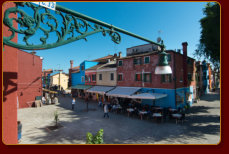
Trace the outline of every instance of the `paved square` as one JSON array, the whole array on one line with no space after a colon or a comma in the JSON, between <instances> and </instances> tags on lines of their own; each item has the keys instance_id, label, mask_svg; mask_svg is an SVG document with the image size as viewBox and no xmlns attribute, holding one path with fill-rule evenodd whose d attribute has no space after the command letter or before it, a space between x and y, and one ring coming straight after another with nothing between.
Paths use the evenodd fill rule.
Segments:
<instances>
[{"instance_id":1,"label":"paved square","mask_svg":"<svg viewBox=\"0 0 229 154\"><path fill-rule=\"evenodd\" d=\"M86 105L83 100L77 99L76 108L73 112L71 109L71 97L60 97L59 100L60 103L55 105L46 105L39 108L27 108L18 110L18 118L22 123L22 138L20 144L85 144L86 140L86 132L96 133L100 128L104 129L104 143L107 144L217 144L220 140L220 96L218 92L208 94L202 97L200 102L196 103L191 107L190 111L186 116L186 121L182 124L176 124L174 120L161 123L156 123L155 121L145 120L140 120L140 118L132 117L128 117L127 114L123 114L109 113L111 118L103 118L103 110L97 106L97 102L89 102L89 112L86 112ZM51 131L46 128L48 126L54 125L54 111L58 110L60 122L63 127L57 130Z\"/></svg>"}]
</instances>

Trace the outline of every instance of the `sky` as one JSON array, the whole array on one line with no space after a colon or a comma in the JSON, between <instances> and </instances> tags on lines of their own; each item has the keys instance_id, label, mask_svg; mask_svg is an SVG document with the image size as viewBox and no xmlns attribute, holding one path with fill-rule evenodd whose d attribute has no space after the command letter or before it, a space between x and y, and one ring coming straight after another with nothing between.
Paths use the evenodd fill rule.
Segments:
<instances>
[{"instance_id":1,"label":"sky","mask_svg":"<svg viewBox=\"0 0 229 154\"><path fill-rule=\"evenodd\" d=\"M97 19L141 36L156 42L157 37L161 37L165 45L167 50L182 49L182 42L188 42L188 56L193 57L193 54L199 42L201 29L199 21L204 16L202 11L206 4L206 2L57 2L57 4ZM87 37L87 41L81 40L55 48L46 50L37 50L37 55L43 57L43 69L63 69L67 74L70 67L70 60L73 60L73 67L77 66L85 60L91 60L112 54L117 53L121 51L123 56L126 56L126 49L131 47L149 43L133 37L120 33L122 39L120 44L115 44L108 35L104 37L101 33L99 33ZM58 38L53 35L53 39Z\"/></svg>"}]
</instances>

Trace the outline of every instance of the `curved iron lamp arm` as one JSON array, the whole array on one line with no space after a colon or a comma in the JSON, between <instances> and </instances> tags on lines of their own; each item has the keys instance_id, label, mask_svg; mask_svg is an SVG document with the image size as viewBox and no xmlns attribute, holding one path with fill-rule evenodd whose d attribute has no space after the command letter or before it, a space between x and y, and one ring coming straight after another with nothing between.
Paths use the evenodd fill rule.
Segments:
<instances>
[{"instance_id":1,"label":"curved iron lamp arm","mask_svg":"<svg viewBox=\"0 0 229 154\"><path fill-rule=\"evenodd\" d=\"M40 50L54 48L60 46L82 39L86 39L86 37L100 32L105 36L108 34L113 42L119 44L121 40L121 36L118 32L124 33L125 34L142 40L159 46L163 48L162 45L142 37L119 28L98 20L66 8L56 4L56 9L55 14L61 17L63 21L61 26L60 26L57 18L52 14L51 14L50 10L36 5L29 2L15 2L17 7L13 7L6 10L4 14L3 22L9 29L13 33L8 37L3 37L3 44L11 46L16 48L28 50ZM43 32L44 36L40 37L39 44L34 45L34 44L29 43L30 38L35 35L38 30ZM14 37L16 33L24 35L23 40L26 44L19 44L11 41ZM23 7L28 6L26 7L32 8L33 12L34 12L33 17L29 16L26 12L19 8L19 6ZM56 33L57 39L51 43L47 43L50 38L50 33ZM17 18L9 18L10 13L17 13L21 16ZM13 21L15 21L20 25L20 29L13 28ZM45 12L41 13L40 10L45 10ZM46 25L47 29L42 25ZM87 23L91 22L95 24Z\"/></svg>"}]
</instances>

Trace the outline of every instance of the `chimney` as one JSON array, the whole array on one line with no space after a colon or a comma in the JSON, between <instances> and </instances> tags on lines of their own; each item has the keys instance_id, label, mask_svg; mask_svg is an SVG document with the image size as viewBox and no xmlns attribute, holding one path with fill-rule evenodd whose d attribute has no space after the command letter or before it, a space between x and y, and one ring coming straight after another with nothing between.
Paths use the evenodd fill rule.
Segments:
<instances>
[{"instance_id":1,"label":"chimney","mask_svg":"<svg viewBox=\"0 0 229 154\"><path fill-rule=\"evenodd\" d=\"M73 66L73 60L70 60L70 67L72 70Z\"/></svg>"},{"instance_id":2,"label":"chimney","mask_svg":"<svg viewBox=\"0 0 229 154\"><path fill-rule=\"evenodd\" d=\"M187 85L188 81L187 83L188 79L187 81L188 75L187 68L188 70L187 63L187 49L188 43L187 42L183 42L182 44L183 48L183 79L184 87L185 87L189 86Z\"/></svg>"},{"instance_id":3,"label":"chimney","mask_svg":"<svg viewBox=\"0 0 229 154\"><path fill-rule=\"evenodd\" d=\"M31 54L34 55L37 53L34 51L32 51Z\"/></svg>"},{"instance_id":4,"label":"chimney","mask_svg":"<svg viewBox=\"0 0 229 154\"><path fill-rule=\"evenodd\" d=\"M118 57L121 58L122 56L122 52L120 50L119 55Z\"/></svg>"}]
</instances>

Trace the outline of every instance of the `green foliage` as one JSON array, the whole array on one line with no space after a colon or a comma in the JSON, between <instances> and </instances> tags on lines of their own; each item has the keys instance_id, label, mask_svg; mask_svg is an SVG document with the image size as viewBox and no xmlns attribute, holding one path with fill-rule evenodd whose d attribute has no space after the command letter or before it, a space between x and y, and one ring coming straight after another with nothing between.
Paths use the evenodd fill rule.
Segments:
<instances>
[{"instance_id":1,"label":"green foliage","mask_svg":"<svg viewBox=\"0 0 229 154\"><path fill-rule=\"evenodd\" d=\"M103 129L101 129L96 133L97 134L93 136L89 131L87 134L87 139L86 144L103 144L103 131L104 133Z\"/></svg>"},{"instance_id":2,"label":"green foliage","mask_svg":"<svg viewBox=\"0 0 229 154\"><path fill-rule=\"evenodd\" d=\"M55 111L54 114L54 118L56 126L58 125L59 117L59 115L57 111Z\"/></svg>"},{"instance_id":3,"label":"green foliage","mask_svg":"<svg viewBox=\"0 0 229 154\"><path fill-rule=\"evenodd\" d=\"M220 8L219 4L215 3L207 3L206 7L203 10L205 17L203 17L200 21L201 26L202 30L201 29L200 44L199 43L198 48L195 52L195 56L198 57L204 56L204 57L208 59L217 67L219 67L220 59Z\"/></svg>"}]
</instances>

